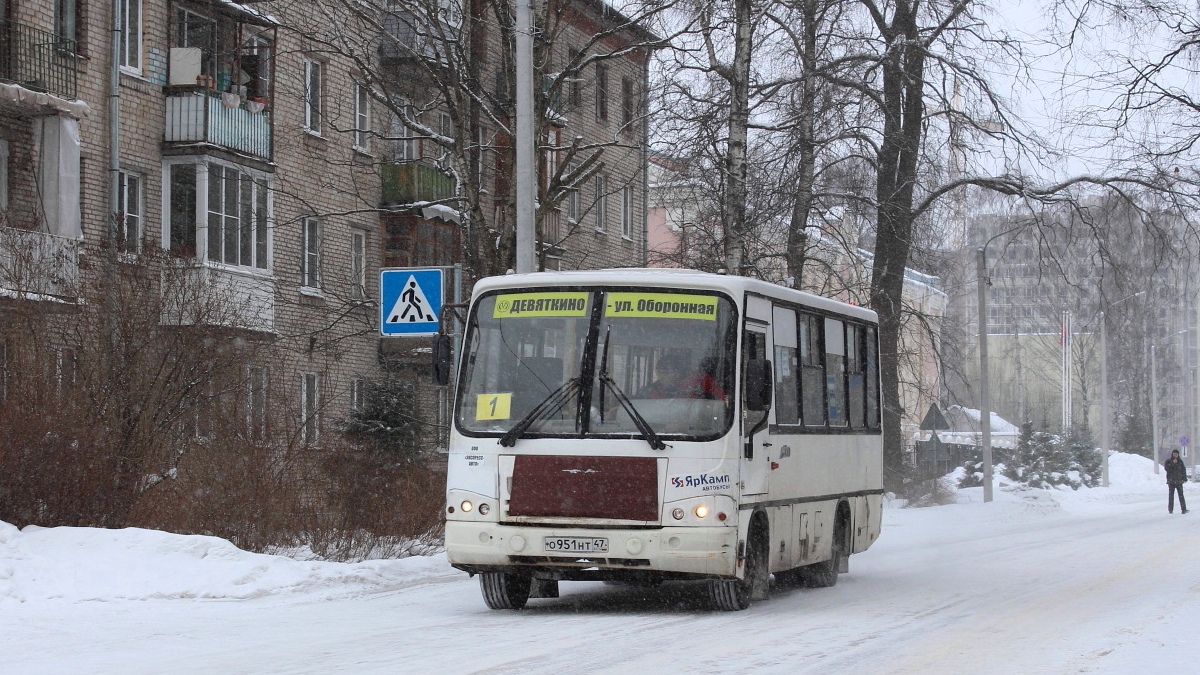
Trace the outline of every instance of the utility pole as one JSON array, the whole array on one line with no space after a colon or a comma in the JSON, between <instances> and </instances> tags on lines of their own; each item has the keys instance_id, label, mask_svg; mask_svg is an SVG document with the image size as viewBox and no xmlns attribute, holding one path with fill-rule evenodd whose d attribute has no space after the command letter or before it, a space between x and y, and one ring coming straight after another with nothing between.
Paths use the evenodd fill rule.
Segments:
<instances>
[{"instance_id":1,"label":"utility pole","mask_svg":"<svg viewBox=\"0 0 1200 675\"><path fill-rule=\"evenodd\" d=\"M531 0L516 0L515 11L515 20L516 148L515 158L516 212L515 232L516 236L516 273L536 272L534 203L535 189L534 151L533 48L532 35L533 25Z\"/></svg>"}]
</instances>

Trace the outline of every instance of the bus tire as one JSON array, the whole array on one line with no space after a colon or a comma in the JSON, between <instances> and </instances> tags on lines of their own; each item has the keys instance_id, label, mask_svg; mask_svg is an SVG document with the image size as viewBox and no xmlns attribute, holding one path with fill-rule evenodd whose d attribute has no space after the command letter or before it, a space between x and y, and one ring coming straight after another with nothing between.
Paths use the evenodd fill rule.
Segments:
<instances>
[{"instance_id":1,"label":"bus tire","mask_svg":"<svg viewBox=\"0 0 1200 675\"><path fill-rule=\"evenodd\" d=\"M835 586L838 580L839 571L842 567L847 556L846 549L846 520L839 517L834 532L832 543L832 553L829 560L802 568L802 573L806 586L810 588L825 588Z\"/></svg>"},{"instance_id":2,"label":"bus tire","mask_svg":"<svg viewBox=\"0 0 1200 675\"><path fill-rule=\"evenodd\" d=\"M714 580L709 583L710 598L715 608L726 611L740 611L749 607L753 600L766 600L769 587L768 554L768 543L764 526L752 527L744 562L744 579L726 579Z\"/></svg>"},{"instance_id":3,"label":"bus tire","mask_svg":"<svg viewBox=\"0 0 1200 675\"><path fill-rule=\"evenodd\" d=\"M530 596L531 586L531 578L527 576L500 572L482 572L480 576L480 585L483 596L488 607L495 610L509 609L514 610L524 608Z\"/></svg>"}]
</instances>

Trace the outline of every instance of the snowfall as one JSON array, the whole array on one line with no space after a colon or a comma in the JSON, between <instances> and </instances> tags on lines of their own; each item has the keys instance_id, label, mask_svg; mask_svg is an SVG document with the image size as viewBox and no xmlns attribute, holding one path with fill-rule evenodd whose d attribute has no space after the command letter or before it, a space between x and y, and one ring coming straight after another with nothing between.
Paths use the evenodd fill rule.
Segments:
<instances>
[{"instance_id":1,"label":"snowfall","mask_svg":"<svg viewBox=\"0 0 1200 675\"><path fill-rule=\"evenodd\" d=\"M710 610L698 585L668 583L650 588L563 581L560 599L535 599L522 611L491 611L484 605L476 580L449 567L443 554L394 560L336 563L248 553L219 538L134 529L16 527L0 521L0 673L255 673L1023 673L1187 673L1200 671L1200 514L1167 514L1165 480L1145 458L1115 452L1110 461L1110 487L1070 491L1022 490L999 481L993 502L983 502L982 488L958 490L954 504L922 508L885 507L882 536L872 548L851 558L851 570L829 589L773 588L771 597L740 613ZM1200 506L1200 492L1193 483L1184 487Z\"/></svg>"}]
</instances>

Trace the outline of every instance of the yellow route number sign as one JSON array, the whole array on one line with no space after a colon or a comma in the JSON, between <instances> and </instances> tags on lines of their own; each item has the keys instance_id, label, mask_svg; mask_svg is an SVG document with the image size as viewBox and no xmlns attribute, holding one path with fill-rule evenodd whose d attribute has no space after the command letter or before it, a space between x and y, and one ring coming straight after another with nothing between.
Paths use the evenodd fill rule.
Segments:
<instances>
[{"instance_id":1,"label":"yellow route number sign","mask_svg":"<svg viewBox=\"0 0 1200 675\"><path fill-rule=\"evenodd\" d=\"M499 420L510 419L512 393L489 393L477 395L476 414L476 420Z\"/></svg>"}]
</instances>

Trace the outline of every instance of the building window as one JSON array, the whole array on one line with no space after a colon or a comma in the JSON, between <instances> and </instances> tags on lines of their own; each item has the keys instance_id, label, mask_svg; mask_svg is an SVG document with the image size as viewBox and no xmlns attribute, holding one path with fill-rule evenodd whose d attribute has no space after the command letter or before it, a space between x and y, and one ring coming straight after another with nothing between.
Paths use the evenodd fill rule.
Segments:
<instances>
[{"instance_id":1,"label":"building window","mask_svg":"<svg viewBox=\"0 0 1200 675\"><path fill-rule=\"evenodd\" d=\"M317 373L303 373L301 385L301 425L303 442L310 445L318 443L320 430L320 395L319 388L320 378Z\"/></svg>"},{"instance_id":2,"label":"building window","mask_svg":"<svg viewBox=\"0 0 1200 675\"><path fill-rule=\"evenodd\" d=\"M173 255L181 257L198 257L213 263L263 270L269 269L270 257L269 225L270 215L269 184L265 176L234 166L210 161L202 164L190 163L169 163L165 180L167 188L169 236L164 236Z\"/></svg>"},{"instance_id":3,"label":"building window","mask_svg":"<svg viewBox=\"0 0 1200 675\"><path fill-rule=\"evenodd\" d=\"M79 0L56 0L55 7L55 36L60 39L59 48L66 50L75 51L78 39L78 30ZM0 13L0 21L9 18ZM0 3L1 8L4 3Z\"/></svg>"},{"instance_id":4,"label":"building window","mask_svg":"<svg viewBox=\"0 0 1200 675\"><path fill-rule=\"evenodd\" d=\"M627 186L622 189L621 200L621 224L622 236L626 238L632 238L633 234L633 190L631 186Z\"/></svg>"},{"instance_id":5,"label":"building window","mask_svg":"<svg viewBox=\"0 0 1200 675\"><path fill-rule=\"evenodd\" d=\"M418 140L409 125L407 119L414 115L413 109L407 105L403 105L404 115L393 111L390 134L392 141L392 149L393 161L398 163L419 160L418 145Z\"/></svg>"},{"instance_id":6,"label":"building window","mask_svg":"<svg viewBox=\"0 0 1200 675\"><path fill-rule=\"evenodd\" d=\"M561 130L556 128L549 128L546 135L545 160L545 186L548 191L558 172L560 151L559 148L560 144Z\"/></svg>"},{"instance_id":7,"label":"building window","mask_svg":"<svg viewBox=\"0 0 1200 675\"><path fill-rule=\"evenodd\" d=\"M9 148L8 141L0 139L0 212L6 211L8 207L8 166Z\"/></svg>"},{"instance_id":8,"label":"building window","mask_svg":"<svg viewBox=\"0 0 1200 675\"><path fill-rule=\"evenodd\" d=\"M176 17L176 47L200 49L200 58L201 75L216 77L217 32L216 21L179 7Z\"/></svg>"},{"instance_id":9,"label":"building window","mask_svg":"<svg viewBox=\"0 0 1200 675\"><path fill-rule=\"evenodd\" d=\"M635 117L636 109L636 101L633 81L629 78L622 78L622 125L626 127L632 123Z\"/></svg>"},{"instance_id":10,"label":"building window","mask_svg":"<svg viewBox=\"0 0 1200 675\"><path fill-rule=\"evenodd\" d=\"M0 404L7 399L8 383L9 372L8 365L8 343L4 340L0 340Z\"/></svg>"},{"instance_id":11,"label":"building window","mask_svg":"<svg viewBox=\"0 0 1200 675\"><path fill-rule=\"evenodd\" d=\"M452 265L461 261L459 255L459 227L453 223L425 219L415 216L386 216L382 219L386 234L384 257L384 266L395 267Z\"/></svg>"},{"instance_id":12,"label":"building window","mask_svg":"<svg viewBox=\"0 0 1200 675\"><path fill-rule=\"evenodd\" d=\"M350 402L351 410L356 413L362 413L365 408L365 380L361 378L356 378L351 380L350 387Z\"/></svg>"},{"instance_id":13,"label":"building window","mask_svg":"<svg viewBox=\"0 0 1200 675\"><path fill-rule=\"evenodd\" d=\"M607 218L607 203L608 199L607 188L607 177L603 174L597 174L594 179L595 191L594 214L595 212L595 228L597 232L603 232L606 230Z\"/></svg>"},{"instance_id":14,"label":"building window","mask_svg":"<svg viewBox=\"0 0 1200 675\"><path fill-rule=\"evenodd\" d=\"M251 365L247 370L247 389L246 396L247 432L250 439L254 441L261 441L266 438L267 424L267 372L265 368Z\"/></svg>"},{"instance_id":15,"label":"building window","mask_svg":"<svg viewBox=\"0 0 1200 675\"><path fill-rule=\"evenodd\" d=\"M143 180L139 175L124 171L119 171L118 178L117 246L120 253L135 254L140 252L143 216Z\"/></svg>"},{"instance_id":16,"label":"building window","mask_svg":"<svg viewBox=\"0 0 1200 675\"><path fill-rule=\"evenodd\" d=\"M260 240L265 240L267 227L265 202L266 186L264 180L256 180L251 176L233 167L216 164L208 164L208 198L207 202L208 220L207 234L208 248L208 260L234 266L266 268L265 247L260 246Z\"/></svg>"},{"instance_id":17,"label":"building window","mask_svg":"<svg viewBox=\"0 0 1200 675\"><path fill-rule=\"evenodd\" d=\"M304 63L305 119L304 126L309 132L320 135L322 131L323 121L323 97L324 63L310 59L305 59Z\"/></svg>"},{"instance_id":18,"label":"building window","mask_svg":"<svg viewBox=\"0 0 1200 675\"><path fill-rule=\"evenodd\" d=\"M367 154L370 149L370 140L371 122L369 89L365 85L355 84L355 116L354 147Z\"/></svg>"},{"instance_id":19,"label":"building window","mask_svg":"<svg viewBox=\"0 0 1200 675\"><path fill-rule=\"evenodd\" d=\"M351 230L351 254L350 295L353 300L365 300L366 268L366 233L358 230Z\"/></svg>"},{"instance_id":20,"label":"building window","mask_svg":"<svg viewBox=\"0 0 1200 675\"><path fill-rule=\"evenodd\" d=\"M75 350L70 348L61 348L56 351L56 394L61 398L74 389L77 381L77 359Z\"/></svg>"},{"instance_id":21,"label":"building window","mask_svg":"<svg viewBox=\"0 0 1200 675\"><path fill-rule=\"evenodd\" d=\"M572 186L566 192L566 220L576 223L580 221L580 188ZM575 165L567 165L563 170L563 175L570 175L575 172Z\"/></svg>"},{"instance_id":22,"label":"building window","mask_svg":"<svg viewBox=\"0 0 1200 675\"><path fill-rule=\"evenodd\" d=\"M118 0L118 9L120 13L119 56L119 66L126 71L140 74L142 59L142 15L141 0Z\"/></svg>"},{"instance_id":23,"label":"building window","mask_svg":"<svg viewBox=\"0 0 1200 675\"><path fill-rule=\"evenodd\" d=\"M604 64L597 64L596 69L595 96L595 115L597 121L606 121L608 116L608 67Z\"/></svg>"},{"instance_id":24,"label":"building window","mask_svg":"<svg viewBox=\"0 0 1200 675\"><path fill-rule=\"evenodd\" d=\"M582 81L577 71L568 76L567 85L567 104L570 109L574 110L582 106ZM581 52L577 49L572 48L568 50L568 67L573 67L581 57Z\"/></svg>"},{"instance_id":25,"label":"building window","mask_svg":"<svg viewBox=\"0 0 1200 675\"><path fill-rule=\"evenodd\" d=\"M302 218L301 286L318 290L321 286L322 242L321 220L313 217Z\"/></svg>"}]
</instances>

